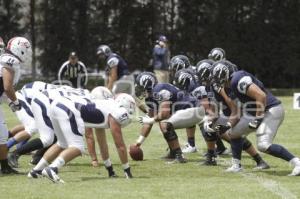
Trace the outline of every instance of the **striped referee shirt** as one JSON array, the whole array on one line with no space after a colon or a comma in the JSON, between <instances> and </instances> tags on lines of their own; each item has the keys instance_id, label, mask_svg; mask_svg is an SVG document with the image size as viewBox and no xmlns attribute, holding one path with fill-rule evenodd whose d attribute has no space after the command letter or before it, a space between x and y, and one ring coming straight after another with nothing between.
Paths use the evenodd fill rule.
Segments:
<instances>
[{"instance_id":1,"label":"striped referee shirt","mask_svg":"<svg viewBox=\"0 0 300 199\"><path fill-rule=\"evenodd\" d=\"M71 82L73 87L82 87L86 85L87 83L87 70L85 65L80 61L78 61L75 65L71 65L69 61L66 61L60 68L59 72L58 73L58 79L61 84L62 80L67 80ZM79 84L81 85L78 85Z\"/></svg>"}]
</instances>

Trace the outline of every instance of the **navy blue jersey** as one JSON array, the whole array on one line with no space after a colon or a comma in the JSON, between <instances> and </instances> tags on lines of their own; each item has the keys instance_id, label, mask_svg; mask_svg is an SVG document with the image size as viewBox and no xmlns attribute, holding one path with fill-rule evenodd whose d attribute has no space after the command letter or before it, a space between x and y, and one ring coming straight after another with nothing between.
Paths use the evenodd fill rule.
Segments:
<instances>
[{"instance_id":1,"label":"navy blue jersey","mask_svg":"<svg viewBox=\"0 0 300 199\"><path fill-rule=\"evenodd\" d=\"M123 58L118 55L114 53L111 53L107 59L107 63L106 70L108 73L112 67L117 66L117 79L120 79L122 76L130 74L129 73L129 71L128 66L126 62Z\"/></svg>"},{"instance_id":2,"label":"navy blue jersey","mask_svg":"<svg viewBox=\"0 0 300 199\"><path fill-rule=\"evenodd\" d=\"M254 84L258 86L266 95L266 105L265 109L267 110L281 103L277 98L273 96L271 92L266 89L261 81L260 81L251 74L245 71L241 70L240 71L234 72L231 79L230 86L233 92L238 99L243 103L247 103L245 108L247 108L247 112L250 114L255 115L256 111L256 106L255 102L256 100L246 95L247 90L251 84Z\"/></svg>"},{"instance_id":3,"label":"navy blue jersey","mask_svg":"<svg viewBox=\"0 0 300 199\"><path fill-rule=\"evenodd\" d=\"M218 104L218 108L219 106L225 116L230 116L231 112L231 111L224 99L216 90L211 87L211 89L213 92L214 98ZM230 88L223 88L225 89L225 93L232 99L235 99L236 98Z\"/></svg>"},{"instance_id":4,"label":"navy blue jersey","mask_svg":"<svg viewBox=\"0 0 300 199\"><path fill-rule=\"evenodd\" d=\"M184 109L196 106L196 98L192 97L189 93L182 91L173 85L166 83L160 83L162 84L158 84L153 88L151 96L145 99L146 103L150 109L154 109L156 107L152 107L157 105L157 109L159 104L160 103L164 101L169 101L173 104L172 110L175 111ZM151 104L153 105L148 105Z\"/></svg>"}]
</instances>

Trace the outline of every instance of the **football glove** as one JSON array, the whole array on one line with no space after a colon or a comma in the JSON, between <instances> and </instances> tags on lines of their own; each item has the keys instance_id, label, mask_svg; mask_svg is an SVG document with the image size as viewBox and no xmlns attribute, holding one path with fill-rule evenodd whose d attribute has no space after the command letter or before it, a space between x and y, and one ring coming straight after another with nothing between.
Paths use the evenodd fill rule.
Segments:
<instances>
[{"instance_id":1,"label":"football glove","mask_svg":"<svg viewBox=\"0 0 300 199\"><path fill-rule=\"evenodd\" d=\"M19 111L21 109L21 105L18 100L14 101L13 101L9 103L9 106L13 112Z\"/></svg>"},{"instance_id":2,"label":"football glove","mask_svg":"<svg viewBox=\"0 0 300 199\"><path fill-rule=\"evenodd\" d=\"M216 131L219 135L221 135L228 131L228 130L232 128L231 124L232 123L228 122L224 125L218 125L215 127Z\"/></svg>"},{"instance_id":3,"label":"football glove","mask_svg":"<svg viewBox=\"0 0 300 199\"><path fill-rule=\"evenodd\" d=\"M155 123L155 122L154 118L140 116L139 118L139 122L142 124L151 124Z\"/></svg>"},{"instance_id":4,"label":"football glove","mask_svg":"<svg viewBox=\"0 0 300 199\"><path fill-rule=\"evenodd\" d=\"M263 117L259 117L261 118L257 118L250 122L249 121L249 125L248 123L250 129L257 129L259 127L263 120Z\"/></svg>"},{"instance_id":5,"label":"football glove","mask_svg":"<svg viewBox=\"0 0 300 199\"><path fill-rule=\"evenodd\" d=\"M216 132L213 128L213 126L212 128L213 122L211 121L205 121L203 124L204 131L208 133L211 133Z\"/></svg>"}]
</instances>

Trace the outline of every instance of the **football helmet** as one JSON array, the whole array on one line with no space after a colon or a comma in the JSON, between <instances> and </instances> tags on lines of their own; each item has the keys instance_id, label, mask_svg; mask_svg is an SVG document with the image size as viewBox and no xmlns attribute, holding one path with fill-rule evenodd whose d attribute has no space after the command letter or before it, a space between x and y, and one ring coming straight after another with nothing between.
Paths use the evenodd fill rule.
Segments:
<instances>
[{"instance_id":1,"label":"football helmet","mask_svg":"<svg viewBox=\"0 0 300 199\"><path fill-rule=\"evenodd\" d=\"M212 76L213 82L218 84L219 85L224 85L225 82L229 80L230 75L230 71L228 67L225 62L222 61L214 63L212 72Z\"/></svg>"},{"instance_id":2,"label":"football helmet","mask_svg":"<svg viewBox=\"0 0 300 199\"><path fill-rule=\"evenodd\" d=\"M112 99L113 97L113 95L111 91L107 88L103 86L97 86L99 87L95 87L91 92L91 96L95 99L102 100Z\"/></svg>"},{"instance_id":3,"label":"football helmet","mask_svg":"<svg viewBox=\"0 0 300 199\"><path fill-rule=\"evenodd\" d=\"M181 69L186 68L187 68L191 65L188 57L184 55L177 55L173 57L172 57L169 64L169 68L170 72L174 74Z\"/></svg>"},{"instance_id":4,"label":"football helmet","mask_svg":"<svg viewBox=\"0 0 300 199\"><path fill-rule=\"evenodd\" d=\"M109 46L105 45L100 45L97 49L97 53L96 53L99 57L99 55L103 55L107 57L112 53L112 52Z\"/></svg>"},{"instance_id":5,"label":"football helmet","mask_svg":"<svg viewBox=\"0 0 300 199\"><path fill-rule=\"evenodd\" d=\"M218 48L213 48L208 55L208 58L214 61L220 61L225 59L226 58L225 51L221 48L216 47Z\"/></svg>"},{"instance_id":6,"label":"football helmet","mask_svg":"<svg viewBox=\"0 0 300 199\"><path fill-rule=\"evenodd\" d=\"M210 81L211 75L211 71L213 67L213 61L208 59L204 59L204 60L199 61L196 66L196 74L200 83L208 83Z\"/></svg>"},{"instance_id":7,"label":"football helmet","mask_svg":"<svg viewBox=\"0 0 300 199\"><path fill-rule=\"evenodd\" d=\"M128 94L124 93L120 93L116 95L115 100L119 106L120 107L122 107L126 109L130 115L134 114L136 105L136 103L133 97Z\"/></svg>"},{"instance_id":8,"label":"football helmet","mask_svg":"<svg viewBox=\"0 0 300 199\"><path fill-rule=\"evenodd\" d=\"M30 42L25 38L23 37L15 37L11 39L10 39L7 45L7 50L16 57L22 62L28 64L31 62L32 56L32 50Z\"/></svg>"},{"instance_id":9,"label":"football helmet","mask_svg":"<svg viewBox=\"0 0 300 199\"><path fill-rule=\"evenodd\" d=\"M149 72L143 72L137 76L135 82L135 94L138 98L142 98L145 97L145 93L147 92L151 92L154 87L158 82L156 77L153 73Z\"/></svg>"},{"instance_id":10,"label":"football helmet","mask_svg":"<svg viewBox=\"0 0 300 199\"><path fill-rule=\"evenodd\" d=\"M192 74L191 74L183 69L178 71L177 71L175 75L175 87L176 85L179 89L187 91L190 85L193 80L193 78Z\"/></svg>"},{"instance_id":11,"label":"football helmet","mask_svg":"<svg viewBox=\"0 0 300 199\"><path fill-rule=\"evenodd\" d=\"M0 55L4 53L5 51L5 44L2 38L0 36Z\"/></svg>"}]
</instances>

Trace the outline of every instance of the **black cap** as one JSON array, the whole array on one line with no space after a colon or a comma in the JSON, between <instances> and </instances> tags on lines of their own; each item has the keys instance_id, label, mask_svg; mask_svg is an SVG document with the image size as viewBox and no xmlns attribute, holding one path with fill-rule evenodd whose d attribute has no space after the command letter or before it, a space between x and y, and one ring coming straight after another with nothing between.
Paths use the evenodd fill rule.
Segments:
<instances>
[{"instance_id":1,"label":"black cap","mask_svg":"<svg viewBox=\"0 0 300 199\"><path fill-rule=\"evenodd\" d=\"M74 51L73 51L69 54L69 58L77 58L78 57L76 52Z\"/></svg>"}]
</instances>

